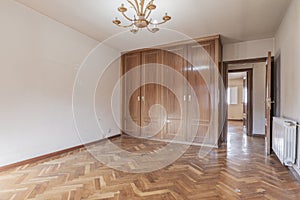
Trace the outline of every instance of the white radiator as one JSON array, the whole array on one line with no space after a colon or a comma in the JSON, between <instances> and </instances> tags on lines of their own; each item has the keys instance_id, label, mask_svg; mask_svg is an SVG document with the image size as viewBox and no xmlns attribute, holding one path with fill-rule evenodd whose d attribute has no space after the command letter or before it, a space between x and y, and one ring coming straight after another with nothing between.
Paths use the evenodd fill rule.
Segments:
<instances>
[{"instance_id":1,"label":"white radiator","mask_svg":"<svg viewBox=\"0 0 300 200\"><path fill-rule=\"evenodd\" d=\"M273 120L272 142L272 148L274 152L277 156L283 165L289 166L293 166L296 162L297 141L297 122L293 121L287 119L274 117ZM298 165L300 166L300 164L298 161Z\"/></svg>"}]
</instances>

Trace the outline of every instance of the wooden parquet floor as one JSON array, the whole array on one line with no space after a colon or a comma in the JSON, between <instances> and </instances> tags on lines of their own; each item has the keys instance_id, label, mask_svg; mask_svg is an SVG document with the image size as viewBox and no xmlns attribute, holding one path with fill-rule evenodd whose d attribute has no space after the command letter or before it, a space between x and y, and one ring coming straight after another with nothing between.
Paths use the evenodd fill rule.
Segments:
<instances>
[{"instance_id":1,"label":"wooden parquet floor","mask_svg":"<svg viewBox=\"0 0 300 200\"><path fill-rule=\"evenodd\" d=\"M300 184L287 168L283 167L274 156L264 156L264 138L250 138L242 134L242 130L235 123L231 125L227 146L212 151L207 157L202 159L198 158L199 147L192 146L183 156L174 163L160 170L151 173L141 174L133 174L116 171L105 166L91 156L84 148L49 160L19 167L0 173L0 200L26 199L55 200L65 199L76 200L86 199L129 200L167 200L182 199L186 200L241 199L259 199L300 200ZM163 143L138 139L123 136L111 140L126 150L133 151L143 149L143 151L152 150L163 145Z\"/></svg>"}]
</instances>

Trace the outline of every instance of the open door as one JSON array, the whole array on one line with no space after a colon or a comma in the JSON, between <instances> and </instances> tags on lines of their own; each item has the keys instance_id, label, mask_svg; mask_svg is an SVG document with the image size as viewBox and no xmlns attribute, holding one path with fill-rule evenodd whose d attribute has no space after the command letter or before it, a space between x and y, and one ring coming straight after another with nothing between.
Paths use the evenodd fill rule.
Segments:
<instances>
[{"instance_id":1,"label":"open door","mask_svg":"<svg viewBox=\"0 0 300 200\"><path fill-rule=\"evenodd\" d=\"M247 72L246 85L245 84L246 91L245 89L246 95L245 111L246 119L246 133L248 136L252 136L253 134L253 69L249 69L245 72Z\"/></svg>"},{"instance_id":2,"label":"open door","mask_svg":"<svg viewBox=\"0 0 300 200\"><path fill-rule=\"evenodd\" d=\"M271 98L272 93L271 92L271 87L272 67L272 63L271 52L268 52L268 55L266 63L266 77L265 98L266 96L265 105L265 134L266 132L265 139L266 151L267 155L270 155L271 151L271 119L272 121L271 111L272 105L270 104L274 103Z\"/></svg>"},{"instance_id":3,"label":"open door","mask_svg":"<svg viewBox=\"0 0 300 200\"><path fill-rule=\"evenodd\" d=\"M249 103L248 98L248 94L246 94L248 90L247 87L248 83L247 85L247 79L248 73L246 77L246 78L243 79L243 130L245 130L247 134L248 130L247 131L248 123L248 101Z\"/></svg>"}]
</instances>

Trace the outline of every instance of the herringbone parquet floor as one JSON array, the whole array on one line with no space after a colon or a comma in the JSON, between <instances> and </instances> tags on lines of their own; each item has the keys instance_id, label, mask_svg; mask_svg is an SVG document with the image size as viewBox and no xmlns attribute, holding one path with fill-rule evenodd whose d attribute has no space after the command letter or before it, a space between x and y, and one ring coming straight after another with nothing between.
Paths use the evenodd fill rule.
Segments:
<instances>
[{"instance_id":1,"label":"herringbone parquet floor","mask_svg":"<svg viewBox=\"0 0 300 200\"><path fill-rule=\"evenodd\" d=\"M250 138L243 135L241 129L233 123L230 129L228 145L212 151L206 158L200 160L198 156L199 147L192 146L183 156L170 166L155 172L143 174L133 174L116 171L105 166L93 158L84 148L55 158L5 171L0 173L0 200L17 199L36 199L45 200L68 199L73 200L88 199L151 200L162 199L166 200L171 199L207 200L218 199L277 199L281 200L300 199L300 185L290 171L281 165L275 156L264 156L264 140L260 138ZM114 143L130 151L141 150L150 151L165 144L159 142L136 139L123 136L118 138L112 139Z\"/></svg>"}]
</instances>

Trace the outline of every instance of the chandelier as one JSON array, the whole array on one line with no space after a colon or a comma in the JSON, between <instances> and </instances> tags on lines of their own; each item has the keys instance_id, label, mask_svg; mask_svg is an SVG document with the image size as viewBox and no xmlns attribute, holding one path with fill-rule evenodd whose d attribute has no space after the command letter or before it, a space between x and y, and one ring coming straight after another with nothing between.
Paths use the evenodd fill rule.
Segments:
<instances>
[{"instance_id":1,"label":"chandelier","mask_svg":"<svg viewBox=\"0 0 300 200\"><path fill-rule=\"evenodd\" d=\"M161 22L156 22L158 21L151 19L153 18L149 18L152 12L156 9L156 5L154 4L154 0L150 0L147 5L146 3L145 5L145 0L133 0L127 0L127 1L135 11L135 15L134 15L133 19L132 19L125 14L127 10L123 3L118 9L119 12L123 15L125 19L126 19L131 23L128 25L121 25L121 21L116 17L113 21L114 24L120 27L125 28L131 28L131 32L133 33L137 33L140 29L147 28L147 30L153 33L157 32L159 30L158 26L165 23L170 20L171 20L171 18L166 12L165 17L164 15L162 19L163 21Z\"/></svg>"}]
</instances>

